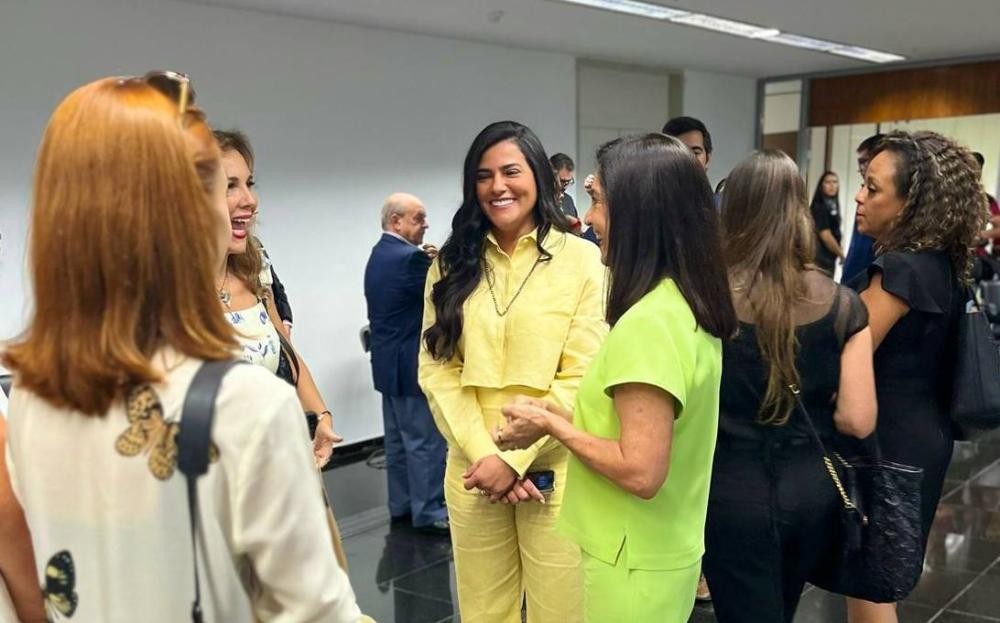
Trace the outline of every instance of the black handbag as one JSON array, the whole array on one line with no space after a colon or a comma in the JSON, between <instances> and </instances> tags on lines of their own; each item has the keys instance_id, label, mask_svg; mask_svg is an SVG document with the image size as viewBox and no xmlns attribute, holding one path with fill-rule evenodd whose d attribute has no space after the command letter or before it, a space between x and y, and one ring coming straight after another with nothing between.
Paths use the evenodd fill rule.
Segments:
<instances>
[{"instance_id":1,"label":"black handbag","mask_svg":"<svg viewBox=\"0 0 1000 623\"><path fill-rule=\"evenodd\" d=\"M837 537L839 541L831 554L808 579L809 583L831 592L878 603L897 602L907 597L919 581L923 565L923 541L921 525L921 491L923 469L882 460L877 438L873 442L873 457L847 461L837 453L828 453L803 403L797 386L792 388L798 407L822 456L825 467L841 500L841 533Z\"/></svg>"},{"instance_id":2,"label":"black handbag","mask_svg":"<svg viewBox=\"0 0 1000 623\"><path fill-rule=\"evenodd\" d=\"M964 309L957 322L956 348L950 409L951 418L956 429L956 435L961 439L971 439L979 433L1000 427L1000 348L993 336L989 321L984 310L977 304L974 292L969 288Z\"/></svg>"}]
</instances>

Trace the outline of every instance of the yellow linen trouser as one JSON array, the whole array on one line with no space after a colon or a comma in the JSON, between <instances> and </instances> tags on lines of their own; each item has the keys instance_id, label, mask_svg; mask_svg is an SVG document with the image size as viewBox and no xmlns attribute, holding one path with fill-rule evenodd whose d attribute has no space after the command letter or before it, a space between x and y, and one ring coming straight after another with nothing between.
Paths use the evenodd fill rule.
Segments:
<instances>
[{"instance_id":1,"label":"yellow linen trouser","mask_svg":"<svg viewBox=\"0 0 1000 623\"><path fill-rule=\"evenodd\" d=\"M687 568L664 570L628 569L627 548L623 547L616 564L612 565L591 556L583 551L584 599L585 623L687 623L693 609L701 565L700 561Z\"/></svg>"},{"instance_id":2,"label":"yellow linen trouser","mask_svg":"<svg viewBox=\"0 0 1000 623\"><path fill-rule=\"evenodd\" d=\"M460 612L463 623L521 623L522 596L527 595L527 623L581 623L583 619L581 558L579 548L554 530L565 488L568 451L560 445L537 458L530 471L551 470L555 471L555 491L546 497L546 504L528 502L512 505L500 503L492 504L475 490L465 491L462 476L470 464L460 449L450 447L445 478L445 494L450 522ZM487 425L504 421L498 409L506 400L505 392L497 392L488 406L480 399Z\"/></svg>"}]
</instances>

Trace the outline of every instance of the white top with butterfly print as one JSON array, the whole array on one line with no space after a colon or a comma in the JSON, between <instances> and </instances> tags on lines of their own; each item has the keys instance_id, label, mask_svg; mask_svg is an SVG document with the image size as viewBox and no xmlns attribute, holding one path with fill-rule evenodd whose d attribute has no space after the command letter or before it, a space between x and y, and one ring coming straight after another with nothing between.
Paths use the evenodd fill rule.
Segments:
<instances>
[{"instance_id":1,"label":"white top with butterfly print","mask_svg":"<svg viewBox=\"0 0 1000 623\"><path fill-rule=\"evenodd\" d=\"M162 357L167 382L136 388L101 417L88 417L55 407L23 389L15 388L10 399L7 458L14 488L24 508L30 526L39 575L51 617L61 621L171 623L189 621L194 589L185 481L176 464L175 434L185 393L200 362L169 353ZM206 475L198 480L202 537L199 547L204 620L214 623L251 621L355 623L362 618L348 580L335 558L305 423L294 389L260 366L243 365L230 370L220 389L212 438L217 454ZM255 577L253 596L248 598L247 577Z\"/></svg>"}]
</instances>

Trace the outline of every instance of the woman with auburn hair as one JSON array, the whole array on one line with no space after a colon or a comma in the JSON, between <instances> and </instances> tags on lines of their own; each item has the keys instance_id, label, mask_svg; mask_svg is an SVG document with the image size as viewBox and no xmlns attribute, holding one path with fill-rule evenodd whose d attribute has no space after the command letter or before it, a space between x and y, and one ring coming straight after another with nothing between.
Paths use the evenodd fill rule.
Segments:
<instances>
[{"instance_id":1,"label":"woman with auburn hair","mask_svg":"<svg viewBox=\"0 0 1000 623\"><path fill-rule=\"evenodd\" d=\"M892 132L877 144L865 173L864 183L856 196L858 232L875 238L876 260L868 270L851 283L869 310L874 350L874 366L880 415L877 430L884 459L922 468L921 519L925 549L952 454L954 440L950 408L957 321L965 311L966 285L970 283L974 247L988 217L987 201L972 154L949 139L932 132ZM847 604L851 623L893 623L897 620L895 604L876 604L850 599Z\"/></svg>"},{"instance_id":2,"label":"woman with auburn hair","mask_svg":"<svg viewBox=\"0 0 1000 623\"><path fill-rule=\"evenodd\" d=\"M837 433L864 438L875 428L876 406L870 335L866 311L858 296L812 265L815 237L804 185L795 162L778 150L769 150L750 155L729 174L721 208L725 263L741 329L735 339L724 345L719 434L712 473L706 530L705 574L712 588L715 617L722 623L791 623L806 579L837 551L841 503L803 413L796 405L797 390L819 435L829 446Z\"/></svg>"},{"instance_id":3,"label":"woman with auburn hair","mask_svg":"<svg viewBox=\"0 0 1000 623\"><path fill-rule=\"evenodd\" d=\"M247 136L236 130L216 130L214 134L222 153L222 162L226 180L226 198L232 233L228 242L225 262L220 265L215 284L228 321L233 324L242 347L244 359L278 374L294 385L304 410L317 415L317 422L313 442L316 464L322 468L330 460L334 445L343 439L334 432L331 412L327 409L308 367L291 345L291 336L277 309L272 273L269 262L259 241L253 236L259 205L254 176L254 152Z\"/></svg>"},{"instance_id":4,"label":"woman with auburn hair","mask_svg":"<svg viewBox=\"0 0 1000 623\"><path fill-rule=\"evenodd\" d=\"M45 605L52 618L175 623L190 618L194 590L186 579L193 576L185 482L177 468L179 417L189 384L203 361L231 359L238 346L231 326L219 312L212 271L221 263L230 234L219 151L201 112L188 106L190 91L186 76L161 71L141 78L105 78L76 89L55 110L42 139L35 175L28 262L36 301L28 327L5 351L2 361L15 375L9 415L8 459L12 482L29 523ZM223 381L215 405L211 465L199 482L201 599L206 621L357 621L361 617L348 581L334 558L301 411L293 390L256 366L236 366ZM240 578L243 569L255 578L252 594Z\"/></svg>"},{"instance_id":5,"label":"woman with auburn hair","mask_svg":"<svg viewBox=\"0 0 1000 623\"><path fill-rule=\"evenodd\" d=\"M452 230L427 277L419 380L436 422L448 444L445 489L454 555L459 606L462 620L468 623L520 623L525 602L528 623L577 623L582 619L580 550L554 530L566 484L567 450L548 436L521 450L505 451L495 444L490 431L504 422L500 407L521 393L570 407L582 376L607 331L602 315L603 272L597 248L566 231L567 221L557 206L553 171L539 139L527 126L511 121L491 123L476 136L466 154L463 170L463 200L452 221ZM502 499L518 499L517 493L545 500L545 504L492 504ZM549 493L544 499L528 475L535 473Z\"/></svg>"},{"instance_id":6,"label":"woman with auburn hair","mask_svg":"<svg viewBox=\"0 0 1000 623\"><path fill-rule=\"evenodd\" d=\"M721 262L721 249L713 194L703 168L682 141L658 133L618 139L598 151L598 170L590 185L592 205L585 219L597 232L604 262L610 271L606 318L612 329L582 379L573 410L524 396L503 408L509 424L495 435L502 449L523 448L545 434L559 440L571 453L564 506L559 522L559 530L582 548L584 581L583 604L586 623L686 623L692 613L704 546L703 534L718 416L723 341L734 333L737 323Z\"/></svg>"}]
</instances>

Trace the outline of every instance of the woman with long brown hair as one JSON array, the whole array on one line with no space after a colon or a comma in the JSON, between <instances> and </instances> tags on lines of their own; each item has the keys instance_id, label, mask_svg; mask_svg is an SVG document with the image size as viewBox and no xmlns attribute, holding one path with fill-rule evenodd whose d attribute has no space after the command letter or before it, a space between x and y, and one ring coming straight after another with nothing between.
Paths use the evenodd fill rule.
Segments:
<instances>
[{"instance_id":1,"label":"woman with long brown hair","mask_svg":"<svg viewBox=\"0 0 1000 623\"><path fill-rule=\"evenodd\" d=\"M163 71L140 78L105 78L76 89L57 107L46 130L36 165L31 224L29 265L35 301L28 327L5 351L2 362L15 374L9 417L8 457L11 479L30 526L43 597L52 620L176 622L191 618L193 562L186 487L177 465L181 411L189 385L203 361L230 360L238 348L233 329L220 312L212 272L221 263L231 234L219 151L201 112L189 105L190 86L185 77ZM290 388L260 367L246 365L233 368L222 382L215 405L211 465L199 481L201 600L206 621L358 621L361 616L345 573L338 567L327 532L317 476L297 398ZM251 594L238 570L247 569L256 581Z\"/></svg>"},{"instance_id":2,"label":"woman with long brown hair","mask_svg":"<svg viewBox=\"0 0 1000 623\"><path fill-rule=\"evenodd\" d=\"M559 523L560 530L582 548L586 623L687 623L693 607L704 545L704 524L718 416L723 341L735 333L737 322L722 264L717 215L710 186L702 166L679 139L658 134L619 138L598 150L598 170L589 187L593 203L585 218L601 239L602 259L611 271L606 316L612 330L584 376L573 411L524 397L503 409L510 423L495 435L503 448L522 448L546 434L560 441L570 450L569 488Z\"/></svg>"},{"instance_id":3,"label":"woman with long brown hair","mask_svg":"<svg viewBox=\"0 0 1000 623\"><path fill-rule=\"evenodd\" d=\"M804 583L836 544L839 499L812 438L806 416L795 404L798 391L820 437L828 441L838 432L863 439L875 428L876 409L871 350L871 336L864 307L856 295L813 267L813 229L804 185L795 162L778 150L753 153L728 176L721 212L725 259L740 327L738 337L724 345L719 434L714 463L706 529L705 573L712 590L716 617L722 623L772 623L792 621Z\"/></svg>"},{"instance_id":4,"label":"woman with long brown hair","mask_svg":"<svg viewBox=\"0 0 1000 623\"><path fill-rule=\"evenodd\" d=\"M934 132L893 132L879 142L865 172L865 180L856 197L858 232L875 238L876 259L868 271L853 282L870 314L880 417L877 432L885 459L922 468L921 519L925 549L951 457L954 439L949 409L957 321L965 311L965 286L970 280L974 247L988 217L987 200L972 153ZM894 604L876 604L849 599L849 612L852 623L894 623L897 619Z\"/></svg>"},{"instance_id":5,"label":"woman with long brown hair","mask_svg":"<svg viewBox=\"0 0 1000 623\"><path fill-rule=\"evenodd\" d=\"M234 327L246 361L264 367L293 383L304 410L316 414L317 420L313 441L316 462L321 468L329 461L335 444L343 440L334 431L331 412L327 408L309 369L297 351L291 347L291 336L287 325L282 321L277 308L270 267L259 241L253 235L259 207L254 174L255 156L247 135L235 130L216 130L214 134L222 153L222 162L226 180L226 197L232 228L225 261L220 267L216 280L216 287L228 320Z\"/></svg>"}]
</instances>

